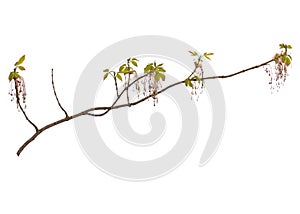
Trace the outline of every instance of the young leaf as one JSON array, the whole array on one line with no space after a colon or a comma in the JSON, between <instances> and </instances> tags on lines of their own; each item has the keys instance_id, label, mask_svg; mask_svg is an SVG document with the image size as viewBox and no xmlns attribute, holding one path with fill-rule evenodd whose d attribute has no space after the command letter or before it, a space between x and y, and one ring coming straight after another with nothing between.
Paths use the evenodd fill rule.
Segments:
<instances>
[{"instance_id":1,"label":"young leaf","mask_svg":"<svg viewBox=\"0 0 300 214\"><path fill-rule=\"evenodd\" d=\"M125 71L124 70L126 66L126 64L124 64L119 67L119 72Z\"/></svg>"},{"instance_id":2,"label":"young leaf","mask_svg":"<svg viewBox=\"0 0 300 214\"><path fill-rule=\"evenodd\" d=\"M195 51L188 51L191 55L192 56L198 56L198 53Z\"/></svg>"},{"instance_id":3,"label":"young leaf","mask_svg":"<svg viewBox=\"0 0 300 214\"><path fill-rule=\"evenodd\" d=\"M122 77L118 72L116 76L120 81L122 81Z\"/></svg>"},{"instance_id":4,"label":"young leaf","mask_svg":"<svg viewBox=\"0 0 300 214\"><path fill-rule=\"evenodd\" d=\"M283 44L279 44L280 49L286 48L284 47L286 46L282 43Z\"/></svg>"},{"instance_id":5,"label":"young leaf","mask_svg":"<svg viewBox=\"0 0 300 214\"><path fill-rule=\"evenodd\" d=\"M158 82L160 79L161 78L160 73L157 72L154 77L156 82Z\"/></svg>"},{"instance_id":6,"label":"young leaf","mask_svg":"<svg viewBox=\"0 0 300 214\"><path fill-rule=\"evenodd\" d=\"M165 69L161 67L158 67L154 70L161 72L166 72L166 70Z\"/></svg>"},{"instance_id":7,"label":"young leaf","mask_svg":"<svg viewBox=\"0 0 300 214\"><path fill-rule=\"evenodd\" d=\"M22 66L18 66L19 69L23 71L26 69Z\"/></svg>"},{"instance_id":8,"label":"young leaf","mask_svg":"<svg viewBox=\"0 0 300 214\"><path fill-rule=\"evenodd\" d=\"M24 55L21 57L20 58L15 64L15 66L17 66L23 63L25 59L25 55Z\"/></svg>"},{"instance_id":9,"label":"young leaf","mask_svg":"<svg viewBox=\"0 0 300 214\"><path fill-rule=\"evenodd\" d=\"M215 54L210 52L210 53L205 52L204 55L204 57L208 59L209 60L211 60L210 56L214 55Z\"/></svg>"},{"instance_id":10,"label":"young leaf","mask_svg":"<svg viewBox=\"0 0 300 214\"><path fill-rule=\"evenodd\" d=\"M289 56L286 56L285 61L285 63L288 67L291 63L291 60Z\"/></svg>"},{"instance_id":11,"label":"young leaf","mask_svg":"<svg viewBox=\"0 0 300 214\"><path fill-rule=\"evenodd\" d=\"M127 74L130 69L130 67L128 67L125 65L126 66L122 69L121 70L120 68L118 73L120 73Z\"/></svg>"},{"instance_id":12,"label":"young leaf","mask_svg":"<svg viewBox=\"0 0 300 214\"><path fill-rule=\"evenodd\" d=\"M15 74L14 73L16 72L10 72L9 77L8 76L9 81L12 81L14 78Z\"/></svg>"},{"instance_id":13,"label":"young leaf","mask_svg":"<svg viewBox=\"0 0 300 214\"><path fill-rule=\"evenodd\" d=\"M103 76L103 80L104 80L108 77L109 73L107 73Z\"/></svg>"},{"instance_id":14,"label":"young leaf","mask_svg":"<svg viewBox=\"0 0 300 214\"><path fill-rule=\"evenodd\" d=\"M109 69L107 68L102 71L104 72L109 72Z\"/></svg>"},{"instance_id":15,"label":"young leaf","mask_svg":"<svg viewBox=\"0 0 300 214\"><path fill-rule=\"evenodd\" d=\"M201 78L198 76L194 76L194 79L199 82L201 81Z\"/></svg>"},{"instance_id":16,"label":"young leaf","mask_svg":"<svg viewBox=\"0 0 300 214\"><path fill-rule=\"evenodd\" d=\"M137 62L134 60L132 60L131 63L136 67L138 67Z\"/></svg>"},{"instance_id":17,"label":"young leaf","mask_svg":"<svg viewBox=\"0 0 300 214\"><path fill-rule=\"evenodd\" d=\"M185 86L188 86L188 80L190 79L185 79L184 84L185 82Z\"/></svg>"},{"instance_id":18,"label":"young leaf","mask_svg":"<svg viewBox=\"0 0 300 214\"><path fill-rule=\"evenodd\" d=\"M187 78L184 82L186 86L193 87L193 84L190 79Z\"/></svg>"},{"instance_id":19,"label":"young leaf","mask_svg":"<svg viewBox=\"0 0 300 214\"><path fill-rule=\"evenodd\" d=\"M145 74L146 73L151 70L154 70L153 63L148 64L144 69Z\"/></svg>"},{"instance_id":20,"label":"young leaf","mask_svg":"<svg viewBox=\"0 0 300 214\"><path fill-rule=\"evenodd\" d=\"M18 72L14 72L14 78L18 79L21 78L22 78L21 75L20 76Z\"/></svg>"},{"instance_id":21,"label":"young leaf","mask_svg":"<svg viewBox=\"0 0 300 214\"><path fill-rule=\"evenodd\" d=\"M161 73L157 72L156 72L154 77L156 82L158 82L161 78L164 82L165 80L165 75Z\"/></svg>"}]
</instances>

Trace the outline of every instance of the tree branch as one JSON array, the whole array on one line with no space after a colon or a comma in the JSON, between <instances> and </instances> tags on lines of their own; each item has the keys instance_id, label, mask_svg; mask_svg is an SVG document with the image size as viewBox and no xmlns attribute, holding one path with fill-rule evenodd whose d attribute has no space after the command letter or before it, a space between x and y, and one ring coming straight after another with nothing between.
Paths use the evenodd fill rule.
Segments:
<instances>
[{"instance_id":1,"label":"tree branch","mask_svg":"<svg viewBox=\"0 0 300 214\"><path fill-rule=\"evenodd\" d=\"M76 118L85 115L93 116L98 117L103 116L113 109L116 109L136 105L152 97L153 93L135 102L118 105L115 105L124 93L130 87L139 80L146 77L149 73L146 74L141 76L136 79L125 87L110 107L96 107L85 110L72 116L68 116L67 113L65 118L58 120L45 126L40 129L36 129L38 128L29 120L21 106L22 105L19 105L26 119L35 127L36 131L36 133L31 136L19 149L17 152L18 157L19 156L25 148L43 132L48 129L54 126L58 125L62 123ZM231 74L218 76L205 77L201 80L217 79L222 78L222 79L232 77L246 72L266 65L274 61L274 59L269 60L263 63ZM158 91L157 91L155 95L157 95L171 88L184 83L184 80L172 84ZM88 112L95 111L96 110L104 110L106 111L100 114L93 114ZM58 104L59 102L57 98ZM195 81L197 80L192 80Z\"/></svg>"},{"instance_id":2,"label":"tree branch","mask_svg":"<svg viewBox=\"0 0 300 214\"><path fill-rule=\"evenodd\" d=\"M238 75L240 74L248 71L251 70L262 67L276 60L272 59L270 60L258 65L245 69L238 72L227 75L216 76L208 77L203 78L203 80L211 79L224 78L228 78L233 76Z\"/></svg>"},{"instance_id":3,"label":"tree branch","mask_svg":"<svg viewBox=\"0 0 300 214\"><path fill-rule=\"evenodd\" d=\"M53 91L58 104L61 109L64 113L66 117L68 117L68 113L66 111L62 106L63 105L61 105L56 92L54 83L53 70L54 69L51 69L51 73L52 85Z\"/></svg>"}]
</instances>

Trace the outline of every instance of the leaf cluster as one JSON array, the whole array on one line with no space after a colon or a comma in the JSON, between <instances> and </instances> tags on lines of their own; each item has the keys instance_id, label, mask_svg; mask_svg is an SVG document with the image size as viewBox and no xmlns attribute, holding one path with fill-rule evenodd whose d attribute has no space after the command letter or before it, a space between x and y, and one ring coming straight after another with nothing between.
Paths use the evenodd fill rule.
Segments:
<instances>
[{"instance_id":1,"label":"leaf cluster","mask_svg":"<svg viewBox=\"0 0 300 214\"><path fill-rule=\"evenodd\" d=\"M123 64L119 67L118 72L110 70L107 68L102 71L105 73L102 80L108 79L106 78L110 75L115 79L113 80L120 79L118 80L123 81L123 79L121 75L122 73L125 77L125 75L130 74L136 73L136 71L132 68L134 67L138 67L138 62L139 60L135 58L128 58L126 63Z\"/></svg>"},{"instance_id":2,"label":"leaf cluster","mask_svg":"<svg viewBox=\"0 0 300 214\"><path fill-rule=\"evenodd\" d=\"M278 64L280 62L284 63L287 67L288 66L290 65L292 61L292 57L291 56L288 52L288 50L292 49L292 47L293 46L289 45L282 43L283 44L279 44L279 48L281 49L281 53L280 54L276 53L274 57L275 63Z\"/></svg>"},{"instance_id":3,"label":"leaf cluster","mask_svg":"<svg viewBox=\"0 0 300 214\"><path fill-rule=\"evenodd\" d=\"M191 55L192 56L196 57L200 60L198 61L203 61L201 60L202 58L200 54L197 53L199 52L193 51L188 51ZM211 60L211 58L210 57L215 54L211 52L205 52L203 55L206 59Z\"/></svg>"},{"instance_id":4,"label":"leaf cluster","mask_svg":"<svg viewBox=\"0 0 300 214\"><path fill-rule=\"evenodd\" d=\"M200 78L198 73L196 73L197 69L199 69L199 67L202 71L203 72L201 64L203 62L202 58L204 57L208 60L211 60L211 56L215 54L211 52L206 52L202 55L201 55L196 51L188 51L191 55L192 56L197 58L195 59L194 60L195 68L193 72L189 77L184 80L185 86L189 87L194 88L194 86L193 82L196 81L199 83L201 82L201 78Z\"/></svg>"},{"instance_id":5,"label":"leaf cluster","mask_svg":"<svg viewBox=\"0 0 300 214\"><path fill-rule=\"evenodd\" d=\"M122 77L119 72L112 71L108 69L104 69L103 72L105 73L103 77L103 80L107 79L108 75L110 75L116 80L117 77L120 81L122 81Z\"/></svg>"},{"instance_id":6,"label":"leaf cluster","mask_svg":"<svg viewBox=\"0 0 300 214\"><path fill-rule=\"evenodd\" d=\"M18 71L18 70L22 71L26 70L24 66L22 66L22 64L25 60L25 55L23 55L23 56L19 58L19 59L14 65L15 67L13 71L9 73L9 74L8 78L9 82L13 80L13 79L17 79L21 78L21 76Z\"/></svg>"},{"instance_id":7,"label":"leaf cluster","mask_svg":"<svg viewBox=\"0 0 300 214\"><path fill-rule=\"evenodd\" d=\"M199 84L201 82L201 78L199 76L195 75L194 77L185 79L184 84L185 82L185 86L193 88L194 86L193 81L197 81Z\"/></svg>"},{"instance_id":8,"label":"leaf cluster","mask_svg":"<svg viewBox=\"0 0 300 214\"><path fill-rule=\"evenodd\" d=\"M163 74L167 71L162 67L163 65L163 63L159 64L155 63L157 62L155 61L152 63L147 64L147 65L144 69L144 73L152 73L154 74L154 78L156 82L160 81L161 80L165 81L165 74Z\"/></svg>"},{"instance_id":9,"label":"leaf cluster","mask_svg":"<svg viewBox=\"0 0 300 214\"><path fill-rule=\"evenodd\" d=\"M125 75L128 74L132 74L137 72L132 68L134 67L138 67L138 62L139 60L135 58L128 58L127 61L127 63L122 64L119 68L119 72L117 73L121 73Z\"/></svg>"}]
</instances>

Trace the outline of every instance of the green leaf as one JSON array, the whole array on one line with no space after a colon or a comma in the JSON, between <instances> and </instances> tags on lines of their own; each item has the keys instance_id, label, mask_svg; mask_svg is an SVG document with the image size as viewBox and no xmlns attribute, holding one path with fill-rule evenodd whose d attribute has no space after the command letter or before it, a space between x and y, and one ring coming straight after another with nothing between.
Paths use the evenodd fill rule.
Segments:
<instances>
[{"instance_id":1,"label":"green leaf","mask_svg":"<svg viewBox=\"0 0 300 214\"><path fill-rule=\"evenodd\" d=\"M286 46L282 43L283 44L279 44L280 49L286 48L284 47Z\"/></svg>"},{"instance_id":2,"label":"green leaf","mask_svg":"<svg viewBox=\"0 0 300 214\"><path fill-rule=\"evenodd\" d=\"M129 67L125 67L125 69L121 72L118 73L123 73L124 75L127 74L131 74L135 72L136 71L131 69L133 68Z\"/></svg>"},{"instance_id":3,"label":"green leaf","mask_svg":"<svg viewBox=\"0 0 300 214\"><path fill-rule=\"evenodd\" d=\"M193 84L190 79L186 79L184 82L186 86L191 87L193 87Z\"/></svg>"},{"instance_id":4,"label":"green leaf","mask_svg":"<svg viewBox=\"0 0 300 214\"><path fill-rule=\"evenodd\" d=\"M26 69L22 66L18 66L19 69L23 71Z\"/></svg>"},{"instance_id":5,"label":"green leaf","mask_svg":"<svg viewBox=\"0 0 300 214\"><path fill-rule=\"evenodd\" d=\"M15 73L16 72L10 72L9 77L8 76L9 81L12 81L14 79Z\"/></svg>"},{"instance_id":6,"label":"green leaf","mask_svg":"<svg viewBox=\"0 0 300 214\"><path fill-rule=\"evenodd\" d=\"M155 68L156 66L157 68L156 62L155 60L153 64Z\"/></svg>"},{"instance_id":7,"label":"green leaf","mask_svg":"<svg viewBox=\"0 0 300 214\"><path fill-rule=\"evenodd\" d=\"M107 68L102 71L104 72L109 72L109 69Z\"/></svg>"},{"instance_id":8,"label":"green leaf","mask_svg":"<svg viewBox=\"0 0 300 214\"><path fill-rule=\"evenodd\" d=\"M123 71L125 69L126 65L127 64L122 64L119 68L119 72Z\"/></svg>"},{"instance_id":9,"label":"green leaf","mask_svg":"<svg viewBox=\"0 0 300 214\"><path fill-rule=\"evenodd\" d=\"M158 82L159 81L161 77L160 78L160 73L157 72L154 77L156 82Z\"/></svg>"},{"instance_id":10,"label":"green leaf","mask_svg":"<svg viewBox=\"0 0 300 214\"><path fill-rule=\"evenodd\" d=\"M125 67L124 72L124 73L128 73L130 71L130 67Z\"/></svg>"},{"instance_id":11,"label":"green leaf","mask_svg":"<svg viewBox=\"0 0 300 214\"><path fill-rule=\"evenodd\" d=\"M153 63L148 64L144 69L145 74L146 73L150 71L150 70L154 70Z\"/></svg>"},{"instance_id":12,"label":"green leaf","mask_svg":"<svg viewBox=\"0 0 300 214\"><path fill-rule=\"evenodd\" d=\"M161 67L158 67L154 70L161 72L166 72L166 70L165 69Z\"/></svg>"},{"instance_id":13,"label":"green leaf","mask_svg":"<svg viewBox=\"0 0 300 214\"><path fill-rule=\"evenodd\" d=\"M25 59L25 55L24 55L21 57L20 58L15 64L15 66L17 66L23 63Z\"/></svg>"},{"instance_id":14,"label":"green leaf","mask_svg":"<svg viewBox=\"0 0 300 214\"><path fill-rule=\"evenodd\" d=\"M140 61L138 59L134 58L131 59L134 61Z\"/></svg>"},{"instance_id":15,"label":"green leaf","mask_svg":"<svg viewBox=\"0 0 300 214\"><path fill-rule=\"evenodd\" d=\"M196 81L200 82L201 80L202 79L198 76L194 76L194 79L196 79Z\"/></svg>"},{"instance_id":16,"label":"green leaf","mask_svg":"<svg viewBox=\"0 0 300 214\"><path fill-rule=\"evenodd\" d=\"M18 79L21 78L21 74L20 76L18 72L14 72L14 78Z\"/></svg>"},{"instance_id":17,"label":"green leaf","mask_svg":"<svg viewBox=\"0 0 300 214\"><path fill-rule=\"evenodd\" d=\"M285 61L285 63L288 67L291 63L291 60L289 56L286 56Z\"/></svg>"},{"instance_id":18,"label":"green leaf","mask_svg":"<svg viewBox=\"0 0 300 214\"><path fill-rule=\"evenodd\" d=\"M109 73L107 73L103 76L103 80L104 80L108 77Z\"/></svg>"},{"instance_id":19,"label":"green leaf","mask_svg":"<svg viewBox=\"0 0 300 214\"><path fill-rule=\"evenodd\" d=\"M202 55L205 55L203 56L209 60L211 60L210 56L214 55L215 54L210 52L208 53L206 52Z\"/></svg>"},{"instance_id":20,"label":"green leaf","mask_svg":"<svg viewBox=\"0 0 300 214\"><path fill-rule=\"evenodd\" d=\"M158 82L161 78L164 82L165 80L165 75L161 73L157 72L156 72L154 77L156 82Z\"/></svg>"},{"instance_id":21,"label":"green leaf","mask_svg":"<svg viewBox=\"0 0 300 214\"><path fill-rule=\"evenodd\" d=\"M118 72L116 76L120 81L122 81L122 77Z\"/></svg>"},{"instance_id":22,"label":"green leaf","mask_svg":"<svg viewBox=\"0 0 300 214\"><path fill-rule=\"evenodd\" d=\"M189 79L185 79L185 81L184 82L187 87L188 85L188 83Z\"/></svg>"},{"instance_id":23,"label":"green leaf","mask_svg":"<svg viewBox=\"0 0 300 214\"><path fill-rule=\"evenodd\" d=\"M137 62L134 60L132 60L131 63L136 67L138 67Z\"/></svg>"},{"instance_id":24,"label":"green leaf","mask_svg":"<svg viewBox=\"0 0 300 214\"><path fill-rule=\"evenodd\" d=\"M287 49L292 49L292 46L291 45L287 45Z\"/></svg>"},{"instance_id":25,"label":"green leaf","mask_svg":"<svg viewBox=\"0 0 300 214\"><path fill-rule=\"evenodd\" d=\"M198 53L195 51L188 51L191 55L192 56L198 56Z\"/></svg>"},{"instance_id":26,"label":"green leaf","mask_svg":"<svg viewBox=\"0 0 300 214\"><path fill-rule=\"evenodd\" d=\"M118 73L124 73L122 74L128 73L128 72L130 69L130 67L128 67L125 65L122 69L120 68Z\"/></svg>"}]
</instances>

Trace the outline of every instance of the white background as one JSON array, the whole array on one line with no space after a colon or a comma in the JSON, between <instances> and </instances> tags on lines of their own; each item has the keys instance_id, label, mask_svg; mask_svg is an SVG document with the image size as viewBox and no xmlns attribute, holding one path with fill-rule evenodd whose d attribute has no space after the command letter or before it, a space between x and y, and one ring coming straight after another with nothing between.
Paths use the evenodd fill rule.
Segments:
<instances>
[{"instance_id":1,"label":"white background","mask_svg":"<svg viewBox=\"0 0 300 214\"><path fill-rule=\"evenodd\" d=\"M298 133L300 117L298 55L300 49L298 27L299 14L296 1L155 1L78 1L12 1L0 2L0 98L1 102L0 121L1 136L0 141L0 213L124 213L299 213L300 181L299 169L300 163L300 139ZM113 178L100 171L89 162L78 145L72 122L66 123L49 130L38 137L24 152L19 158L14 154L18 148L33 132L32 128L17 111L15 104L11 102L7 93L9 88L7 77L15 61L23 54L28 55L25 63L27 71L23 73L27 84L28 96L28 113L39 126L43 125L63 116L56 104L52 94L50 80L50 69L54 67L57 90L63 105L72 113L73 97L78 79L85 66L99 51L113 43L129 37L150 34L170 36L184 41L203 51L215 51L212 64L217 74L227 74L268 60L275 54L279 43L285 42L293 45L293 65L286 83L280 92L271 95L267 85L268 80L262 69L221 81L226 101L226 127L221 145L217 153L208 164L201 168L197 166L203 146L200 142L186 161L177 170L159 179L147 182L128 182Z\"/></svg>"}]
</instances>

